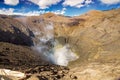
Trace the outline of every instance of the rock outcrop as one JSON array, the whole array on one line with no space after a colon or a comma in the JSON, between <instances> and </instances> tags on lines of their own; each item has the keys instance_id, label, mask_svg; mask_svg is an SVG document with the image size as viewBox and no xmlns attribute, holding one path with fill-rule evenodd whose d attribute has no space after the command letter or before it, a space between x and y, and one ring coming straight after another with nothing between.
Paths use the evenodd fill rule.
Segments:
<instances>
[{"instance_id":1,"label":"rock outcrop","mask_svg":"<svg viewBox=\"0 0 120 80\"><path fill-rule=\"evenodd\" d=\"M64 78L62 77L64 77L68 74L69 70L69 68L68 67L53 65L46 65L44 66L39 66L25 71L26 76L27 74L26 80L59 80Z\"/></svg>"},{"instance_id":2,"label":"rock outcrop","mask_svg":"<svg viewBox=\"0 0 120 80\"><path fill-rule=\"evenodd\" d=\"M25 26L20 22L16 20L11 17L3 15L0 15L0 42L7 42L15 44L20 45L32 46L33 44L32 36L33 37L35 37L30 34L33 34L31 30Z\"/></svg>"}]
</instances>

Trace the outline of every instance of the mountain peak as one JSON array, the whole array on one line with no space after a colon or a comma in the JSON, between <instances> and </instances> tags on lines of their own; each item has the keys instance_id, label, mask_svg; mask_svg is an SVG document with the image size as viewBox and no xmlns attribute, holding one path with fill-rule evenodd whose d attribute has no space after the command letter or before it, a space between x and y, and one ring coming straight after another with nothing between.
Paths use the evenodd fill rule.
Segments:
<instances>
[{"instance_id":1,"label":"mountain peak","mask_svg":"<svg viewBox=\"0 0 120 80\"><path fill-rule=\"evenodd\" d=\"M43 16L46 18L50 18L54 16L56 16L56 14L49 12L42 15Z\"/></svg>"}]
</instances>

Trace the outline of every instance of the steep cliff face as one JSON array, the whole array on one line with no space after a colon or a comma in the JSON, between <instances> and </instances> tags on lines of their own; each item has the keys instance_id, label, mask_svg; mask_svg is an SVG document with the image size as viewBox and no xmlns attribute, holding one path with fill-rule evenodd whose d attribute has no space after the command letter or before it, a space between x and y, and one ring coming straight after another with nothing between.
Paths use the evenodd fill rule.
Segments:
<instances>
[{"instance_id":1,"label":"steep cliff face","mask_svg":"<svg viewBox=\"0 0 120 80\"><path fill-rule=\"evenodd\" d=\"M49 63L45 60L43 60L43 58L39 55L38 55L36 51L35 51L30 47L34 45L34 41L33 40L35 36L34 35L32 31L26 26L19 21L15 19L12 18L12 17L4 15L0 15L0 62L1 60L0 64L0 68L6 68L19 70L20 68L25 69L29 68L33 66L39 65L43 65Z\"/></svg>"},{"instance_id":2,"label":"steep cliff face","mask_svg":"<svg viewBox=\"0 0 120 80\"><path fill-rule=\"evenodd\" d=\"M25 26L20 22L16 20L11 17L3 15L0 15L0 42L6 42L13 43L18 45L22 45L31 46L33 45L32 37L34 37L29 34L32 34L32 31L28 28Z\"/></svg>"}]
</instances>

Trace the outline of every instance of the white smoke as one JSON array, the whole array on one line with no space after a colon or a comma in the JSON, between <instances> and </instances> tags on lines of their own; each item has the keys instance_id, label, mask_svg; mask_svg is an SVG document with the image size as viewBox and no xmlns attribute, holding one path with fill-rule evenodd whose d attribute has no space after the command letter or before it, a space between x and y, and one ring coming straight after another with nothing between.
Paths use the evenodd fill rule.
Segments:
<instances>
[{"instance_id":1,"label":"white smoke","mask_svg":"<svg viewBox=\"0 0 120 80\"><path fill-rule=\"evenodd\" d=\"M70 60L71 61L72 61L78 58L77 54L76 56L75 53L73 53L69 47L69 45L66 45L60 48L55 49L53 56L55 58L53 58L55 62L55 64L62 65L63 66L67 66Z\"/></svg>"},{"instance_id":2,"label":"white smoke","mask_svg":"<svg viewBox=\"0 0 120 80\"><path fill-rule=\"evenodd\" d=\"M54 29L52 24L49 25L48 24L45 28L44 26L44 33L41 33L45 35L40 36L39 41L39 43L34 46L34 49L38 51L42 56L43 54L43 57L46 57L44 58L51 62L58 65L67 66L70 60L71 61L72 61L78 58L78 56L74 53L71 51L69 44L61 45L58 41L57 43L54 39ZM41 34L40 32L39 35ZM59 46L61 47L58 47Z\"/></svg>"},{"instance_id":3,"label":"white smoke","mask_svg":"<svg viewBox=\"0 0 120 80\"><path fill-rule=\"evenodd\" d=\"M45 31L43 31L44 33L43 32L44 35L40 37L40 41L44 42L44 43L48 41L49 41L49 40L54 38L54 31L53 24L51 23L42 29Z\"/></svg>"},{"instance_id":4,"label":"white smoke","mask_svg":"<svg viewBox=\"0 0 120 80\"><path fill-rule=\"evenodd\" d=\"M68 48L69 46L70 45L65 45L65 46L58 48L53 49L55 48L52 49L48 49L48 47L46 46L36 46L35 49L41 53L46 59L53 63L58 65L67 66L69 62L77 59L78 57L76 54L71 51L72 50Z\"/></svg>"}]
</instances>

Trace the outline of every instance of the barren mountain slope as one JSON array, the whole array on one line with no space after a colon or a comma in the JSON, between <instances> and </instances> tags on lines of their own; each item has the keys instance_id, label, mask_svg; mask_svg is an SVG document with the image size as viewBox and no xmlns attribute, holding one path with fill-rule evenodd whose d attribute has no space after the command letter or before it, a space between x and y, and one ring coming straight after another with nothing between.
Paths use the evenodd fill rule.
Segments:
<instances>
[{"instance_id":1,"label":"barren mountain slope","mask_svg":"<svg viewBox=\"0 0 120 80\"><path fill-rule=\"evenodd\" d=\"M48 61L43 60L41 56L37 54L37 52L32 49L31 46L33 46L33 40L31 40L35 37L34 36L31 30L25 26L20 22L17 20L12 18L12 17L4 15L0 15L0 62L1 60L0 64L0 68L7 68L12 69L16 68L16 69L20 70L20 68L24 69L38 65L43 65L49 62L46 62Z\"/></svg>"},{"instance_id":2,"label":"barren mountain slope","mask_svg":"<svg viewBox=\"0 0 120 80\"><path fill-rule=\"evenodd\" d=\"M118 9L119 10L105 11L91 11L81 16L76 17L73 19L78 19L74 21L78 21L78 24L73 25L62 25L55 26L55 30L56 38L58 38L62 43L63 41L63 40L59 38L63 38L65 42L63 42L71 45L71 49L76 52L79 56L79 60L75 61L76 64L76 62L78 63L84 61L84 60L89 61L94 61L107 62L117 60L119 61L120 60L119 56L120 56L120 22L120 10ZM72 22L71 24L73 23L74 24L76 22Z\"/></svg>"},{"instance_id":3,"label":"barren mountain slope","mask_svg":"<svg viewBox=\"0 0 120 80\"><path fill-rule=\"evenodd\" d=\"M5 36L9 34L3 30L6 29L13 37L13 33L15 35L20 35L20 40L25 41L25 42L30 40L35 45L40 42L41 38L43 40L44 44L41 43L40 45L48 46L46 51L53 47L58 48L62 46L69 45L68 49L69 49L73 52L79 57L77 60L70 62L69 66L70 68L69 72L60 78L60 79L67 80L74 80L72 79L81 80L119 80L120 70L120 19L120 9L115 9L117 10L103 11L99 11L93 10L84 14L80 16L72 17L65 17L60 15L56 15L51 13L44 14L39 16L23 17L14 18L14 19L10 17L10 18L4 16L0 17L1 22L0 26L5 26L0 28L2 35L0 35L1 39L0 40L6 42L12 43L16 41L17 38L8 37L7 41L4 41L5 37L4 39L3 32ZM13 46L16 46L16 49L20 48L20 49L24 48L28 53L30 48L26 49L26 47L21 48L15 45ZM52 44L52 41L58 42L57 46ZM4 48L2 53L6 50L8 51L8 48ZM46 78L48 78L46 76L47 72L42 76ZM38 80L39 80L35 72L33 76L37 77ZM21 45L25 45L27 44L23 44L24 42L18 44ZM21 35L25 34L25 38L21 36ZM70 55L69 51L66 55ZM45 42L44 39L48 39ZM18 52L20 52L21 53L22 52L18 50ZM24 40L24 39L28 39L29 40ZM31 46L32 45L28 45L26 46ZM11 46L14 44L10 44ZM2 55L4 56L5 55L1 54L2 57ZM4 60L2 61L6 61L6 59ZM14 40L13 41L13 42L10 41ZM43 71L39 72L42 73L42 72ZM15 26L10 26L13 25ZM25 30L28 29L30 30ZM10 51L12 50L11 48Z\"/></svg>"},{"instance_id":4,"label":"barren mountain slope","mask_svg":"<svg viewBox=\"0 0 120 80\"><path fill-rule=\"evenodd\" d=\"M32 46L33 44L32 37L34 37L32 34L31 36L32 32L29 28L26 27L28 26L25 26L20 22L17 20L16 20L9 16L1 15L0 16L0 41L3 42L7 42L16 44L21 45Z\"/></svg>"},{"instance_id":5,"label":"barren mountain slope","mask_svg":"<svg viewBox=\"0 0 120 80\"><path fill-rule=\"evenodd\" d=\"M45 30L41 29L47 25L48 25L52 24L54 28L53 29L55 40L59 41L60 45L63 44L61 45L69 44L72 51L78 55L79 57L80 58L76 61L73 62L78 63L80 63L84 61L94 61L107 62L117 60L119 60L120 50L120 13L120 9L115 9L117 10L103 11L97 11L93 10L88 12L87 13L80 16L72 17L65 17L58 15L57 15L50 13L44 14L38 17L37 16L24 18L21 19L26 19L25 22L25 24L32 28L34 33L34 31L37 27L38 29L36 30L40 30L42 33ZM22 20L18 18L18 20L22 21ZM69 53L68 54L69 56Z\"/></svg>"}]
</instances>

